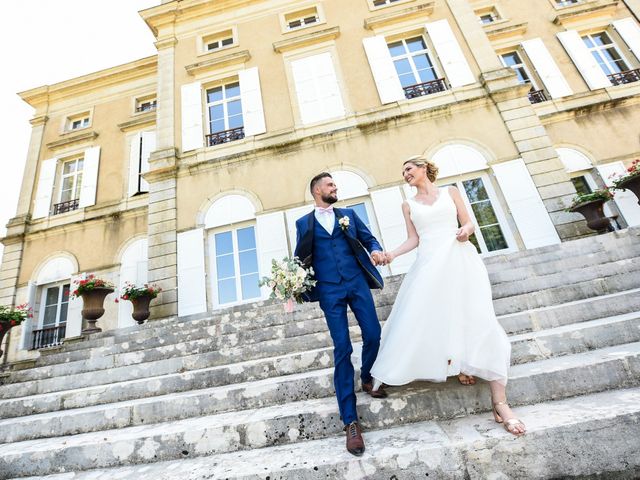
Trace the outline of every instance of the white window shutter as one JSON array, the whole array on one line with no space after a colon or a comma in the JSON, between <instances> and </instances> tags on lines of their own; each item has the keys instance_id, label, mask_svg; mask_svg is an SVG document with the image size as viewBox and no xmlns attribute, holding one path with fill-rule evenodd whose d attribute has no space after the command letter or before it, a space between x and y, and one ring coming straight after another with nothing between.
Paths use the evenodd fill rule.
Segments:
<instances>
[{"instance_id":1,"label":"white window shutter","mask_svg":"<svg viewBox=\"0 0 640 480\"><path fill-rule=\"evenodd\" d=\"M57 158L52 158L44 161L41 164L38 183L36 192L35 203L32 218L38 218L47 217L50 213L57 162Z\"/></svg>"},{"instance_id":2,"label":"white window shutter","mask_svg":"<svg viewBox=\"0 0 640 480\"><path fill-rule=\"evenodd\" d=\"M251 136L260 134L266 132L266 128L258 68L254 67L249 69L238 71L239 78L244 128L245 136Z\"/></svg>"},{"instance_id":3,"label":"white window shutter","mask_svg":"<svg viewBox=\"0 0 640 480\"><path fill-rule=\"evenodd\" d=\"M389 251L395 249L407 239L406 226L402 210L403 199L400 187L393 187L372 191L370 194L381 236L381 241L385 250ZM396 274L405 273L414 262L416 253L415 250L407 254L401 256L394 260L390 267L392 274Z\"/></svg>"},{"instance_id":4,"label":"white window shutter","mask_svg":"<svg viewBox=\"0 0 640 480\"><path fill-rule=\"evenodd\" d=\"M592 55L577 31L573 30L557 33L558 38L583 77L590 89L594 90L602 88L610 87L611 83L607 76L600 67Z\"/></svg>"},{"instance_id":5,"label":"white window shutter","mask_svg":"<svg viewBox=\"0 0 640 480\"><path fill-rule=\"evenodd\" d=\"M625 220L629 226L640 225L640 206L637 197L630 191L614 190L615 195L614 200ZM620 176L628 173L622 161L617 161L606 164L598 165L596 167L601 177L607 186L612 186L614 178L612 178L613 174Z\"/></svg>"},{"instance_id":6,"label":"white window shutter","mask_svg":"<svg viewBox=\"0 0 640 480\"><path fill-rule=\"evenodd\" d=\"M183 316L207 312L205 266L204 249L204 229L195 229L177 234L177 259L178 281L178 315Z\"/></svg>"},{"instance_id":7,"label":"white window shutter","mask_svg":"<svg viewBox=\"0 0 640 480\"><path fill-rule=\"evenodd\" d=\"M140 191L139 186L140 153L141 151L141 133L136 133L131 139L130 150L128 184L128 196L130 197L136 194Z\"/></svg>"},{"instance_id":8,"label":"white window shutter","mask_svg":"<svg viewBox=\"0 0 640 480\"><path fill-rule=\"evenodd\" d=\"M560 239L527 168L522 158L498 164L491 166L494 172L503 194L526 248L528 249L560 243Z\"/></svg>"},{"instance_id":9,"label":"white window shutter","mask_svg":"<svg viewBox=\"0 0 640 480\"><path fill-rule=\"evenodd\" d=\"M27 350L31 349L33 337L32 335L34 324L36 317L26 319L22 324L22 329L20 343L20 348L23 350ZM29 307L35 311L36 307L36 298L37 286L35 282L29 280L27 288L27 302Z\"/></svg>"},{"instance_id":10,"label":"white window shutter","mask_svg":"<svg viewBox=\"0 0 640 480\"><path fill-rule=\"evenodd\" d=\"M569 85L540 37L522 42L522 46L552 98L560 98L574 94Z\"/></svg>"},{"instance_id":11,"label":"white window shutter","mask_svg":"<svg viewBox=\"0 0 640 480\"><path fill-rule=\"evenodd\" d=\"M296 251L295 250L297 244L297 240L296 221L301 217L309 213L314 209L314 205L306 205L304 206L298 207L285 211L285 215L287 224L287 228L289 236L290 250L292 253Z\"/></svg>"},{"instance_id":12,"label":"white window shutter","mask_svg":"<svg viewBox=\"0 0 640 480\"><path fill-rule=\"evenodd\" d=\"M202 96L202 88L200 82L195 82L181 86L181 112L182 134L182 150L184 152L200 148L204 146L203 121Z\"/></svg>"},{"instance_id":13,"label":"white window shutter","mask_svg":"<svg viewBox=\"0 0 640 480\"><path fill-rule=\"evenodd\" d=\"M426 28L441 63L447 76L448 81L453 88L475 83L476 79L467 61L459 44L456 39L452 30L446 18L438 21L426 24Z\"/></svg>"},{"instance_id":14,"label":"white window shutter","mask_svg":"<svg viewBox=\"0 0 640 480\"><path fill-rule=\"evenodd\" d=\"M81 311L83 308L83 301L81 297L73 298L70 297L68 305L65 338L75 337L80 336L83 328ZM73 282L79 281L86 276L83 274L71 276L70 293L73 293L77 285Z\"/></svg>"},{"instance_id":15,"label":"white window shutter","mask_svg":"<svg viewBox=\"0 0 640 480\"><path fill-rule=\"evenodd\" d=\"M291 62L292 71L301 118L303 124L309 124L346 115L338 81L335 71L332 58L329 52L316 55L296 60Z\"/></svg>"},{"instance_id":16,"label":"white window shutter","mask_svg":"<svg viewBox=\"0 0 640 480\"><path fill-rule=\"evenodd\" d=\"M269 213L271 214L260 215L256 217L256 233L257 245L259 256L259 267L260 277L271 275L271 267L272 259L280 260L289 255L287 240L287 230L285 224L284 212ZM266 285L262 290L264 296L267 297L270 290Z\"/></svg>"},{"instance_id":17,"label":"white window shutter","mask_svg":"<svg viewBox=\"0 0 640 480\"><path fill-rule=\"evenodd\" d=\"M640 61L640 26L630 17L620 20L614 21L613 25L616 30L623 39L638 61Z\"/></svg>"},{"instance_id":18,"label":"white window shutter","mask_svg":"<svg viewBox=\"0 0 640 480\"><path fill-rule=\"evenodd\" d=\"M363 38L363 45L367 56L382 105L383 104L391 103L405 98L404 91L395 68L384 36L378 36Z\"/></svg>"},{"instance_id":19,"label":"white window shutter","mask_svg":"<svg viewBox=\"0 0 640 480\"><path fill-rule=\"evenodd\" d=\"M79 203L79 208L90 206L96 204L96 198L98 178L100 151L100 147L96 146L85 150L83 166L82 180Z\"/></svg>"},{"instance_id":20,"label":"white window shutter","mask_svg":"<svg viewBox=\"0 0 640 480\"><path fill-rule=\"evenodd\" d=\"M141 173L145 173L149 171L150 168L149 163L150 154L156 150L156 134L154 130L150 132L142 132L142 147L141 158L142 164ZM140 185L140 192L149 192L149 185L147 181L143 178L141 178Z\"/></svg>"}]
</instances>

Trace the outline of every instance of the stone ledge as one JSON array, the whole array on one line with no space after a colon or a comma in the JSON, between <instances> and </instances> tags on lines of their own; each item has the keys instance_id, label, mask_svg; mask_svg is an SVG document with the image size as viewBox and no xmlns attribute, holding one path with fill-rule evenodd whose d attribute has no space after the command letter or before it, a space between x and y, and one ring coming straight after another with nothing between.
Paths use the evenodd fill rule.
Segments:
<instances>
[{"instance_id":1,"label":"stone ledge","mask_svg":"<svg viewBox=\"0 0 640 480\"><path fill-rule=\"evenodd\" d=\"M156 123L156 111L154 110L143 115L139 115L132 119L128 121L118 124L117 125L120 130L124 132L136 128L149 125L152 125Z\"/></svg>"},{"instance_id":2,"label":"stone ledge","mask_svg":"<svg viewBox=\"0 0 640 480\"><path fill-rule=\"evenodd\" d=\"M379 27L426 15L428 16L433 13L435 2L431 1L429 2L417 5L390 13L381 14L373 17L365 18L364 23L364 28L367 29L372 30Z\"/></svg>"},{"instance_id":3,"label":"stone ledge","mask_svg":"<svg viewBox=\"0 0 640 480\"><path fill-rule=\"evenodd\" d=\"M238 64L247 62L251 57L251 56L248 50L238 52L229 54L222 56L218 56L211 58L189 65L185 66L185 69L189 75L193 75L210 70L233 64Z\"/></svg>"},{"instance_id":4,"label":"stone ledge","mask_svg":"<svg viewBox=\"0 0 640 480\"><path fill-rule=\"evenodd\" d=\"M503 40L507 38L511 39L513 38L522 37L527 31L528 23L523 23L507 25L500 25L496 27L492 28L486 28L485 31L490 41Z\"/></svg>"},{"instance_id":5,"label":"stone ledge","mask_svg":"<svg viewBox=\"0 0 640 480\"><path fill-rule=\"evenodd\" d=\"M602 20L606 20L612 18L618 6L618 0L597 0L595 1L582 3L572 7L567 8L565 12L563 8L562 13L558 13L552 20L554 24L567 27L574 24L588 19L591 20L595 19Z\"/></svg>"},{"instance_id":6,"label":"stone ledge","mask_svg":"<svg viewBox=\"0 0 640 480\"><path fill-rule=\"evenodd\" d=\"M45 144L51 150L55 150L59 148L64 147L76 143L93 141L94 139L98 137L98 133L94 131L88 131L90 132L85 132L55 141Z\"/></svg>"},{"instance_id":7,"label":"stone ledge","mask_svg":"<svg viewBox=\"0 0 640 480\"><path fill-rule=\"evenodd\" d=\"M340 35L340 30L337 26L311 33L273 43L273 50L278 53L282 53L285 51L300 48L307 45L335 39Z\"/></svg>"}]
</instances>

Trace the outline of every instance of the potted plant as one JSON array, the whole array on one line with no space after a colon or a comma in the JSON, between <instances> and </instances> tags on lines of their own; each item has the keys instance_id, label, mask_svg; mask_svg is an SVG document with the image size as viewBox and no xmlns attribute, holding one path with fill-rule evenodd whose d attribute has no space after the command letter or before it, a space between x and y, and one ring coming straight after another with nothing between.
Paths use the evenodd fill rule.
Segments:
<instances>
[{"instance_id":1,"label":"potted plant","mask_svg":"<svg viewBox=\"0 0 640 480\"><path fill-rule=\"evenodd\" d=\"M9 330L15 326L19 325L28 318L32 318L32 310L26 303L12 308L5 306L0 306L0 347L1 347L4 336ZM2 349L0 349L0 357L2 357L3 353Z\"/></svg>"},{"instance_id":2,"label":"potted plant","mask_svg":"<svg viewBox=\"0 0 640 480\"><path fill-rule=\"evenodd\" d=\"M291 258L286 257L282 261L272 260L271 277L264 277L260 282L260 286L267 285L272 291L270 297L285 301L284 308L285 312L289 313L293 312L294 306L294 300L298 303L302 303L302 294L315 286L316 281L311 278L314 274L313 269L305 269L297 257Z\"/></svg>"},{"instance_id":3,"label":"potted plant","mask_svg":"<svg viewBox=\"0 0 640 480\"><path fill-rule=\"evenodd\" d=\"M96 277L94 274L90 274L84 279L73 281L76 287L72 294L73 298L82 297L83 301L82 317L87 321L87 327L80 332L84 335L103 331L102 329L96 326L96 321L104 314L105 310L103 306L105 297L114 291L114 286L109 282Z\"/></svg>"},{"instance_id":4,"label":"potted plant","mask_svg":"<svg viewBox=\"0 0 640 480\"><path fill-rule=\"evenodd\" d=\"M124 287L122 290L120 298L124 300L129 300L133 305L133 311L132 316L138 324L142 324L149 318L150 314L149 306L151 301L163 290L155 285L144 284L144 287L139 287L129 282L126 282ZM115 302L119 302L117 298Z\"/></svg>"},{"instance_id":5,"label":"potted plant","mask_svg":"<svg viewBox=\"0 0 640 480\"><path fill-rule=\"evenodd\" d=\"M640 159L637 159L632 162L631 166L627 169L627 173L624 175L613 174L613 188L617 190L631 190L639 200L638 202L640 205Z\"/></svg>"},{"instance_id":6,"label":"potted plant","mask_svg":"<svg viewBox=\"0 0 640 480\"><path fill-rule=\"evenodd\" d=\"M603 188L587 194L582 194L575 197L570 207L565 210L579 213L584 216L587 222L587 227L600 233L611 231L610 219L604 214L603 207L604 203L614 198L614 194L607 188Z\"/></svg>"}]
</instances>

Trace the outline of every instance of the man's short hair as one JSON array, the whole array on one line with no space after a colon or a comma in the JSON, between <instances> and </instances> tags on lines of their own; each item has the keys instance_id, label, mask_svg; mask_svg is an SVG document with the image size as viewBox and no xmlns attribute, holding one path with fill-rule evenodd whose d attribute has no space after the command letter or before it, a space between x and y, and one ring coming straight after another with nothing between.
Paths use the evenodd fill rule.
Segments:
<instances>
[{"instance_id":1,"label":"man's short hair","mask_svg":"<svg viewBox=\"0 0 640 480\"><path fill-rule=\"evenodd\" d=\"M322 179L326 177L331 178L333 177L327 172L323 172L313 177L313 178L310 183L310 191L313 195L313 191L317 183Z\"/></svg>"}]
</instances>

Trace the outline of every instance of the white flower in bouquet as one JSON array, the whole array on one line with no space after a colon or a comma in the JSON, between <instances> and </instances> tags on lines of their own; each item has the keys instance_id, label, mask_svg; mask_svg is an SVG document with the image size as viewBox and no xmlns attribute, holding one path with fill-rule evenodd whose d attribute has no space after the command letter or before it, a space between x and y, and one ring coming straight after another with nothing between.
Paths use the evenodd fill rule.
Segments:
<instances>
[{"instance_id":1,"label":"white flower in bouquet","mask_svg":"<svg viewBox=\"0 0 640 480\"><path fill-rule=\"evenodd\" d=\"M260 286L267 285L271 290L270 298L275 298L279 300L294 300L302 304L302 294L314 287L316 283L312 278L314 273L312 268L305 269L297 257L291 258L287 257L280 261L272 260L271 276L262 278Z\"/></svg>"}]
</instances>

